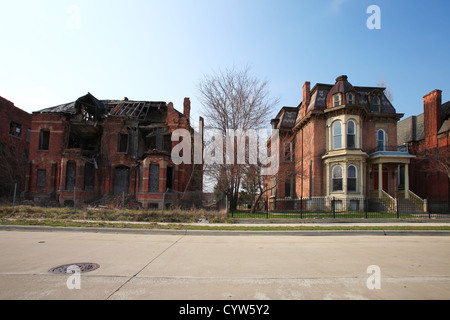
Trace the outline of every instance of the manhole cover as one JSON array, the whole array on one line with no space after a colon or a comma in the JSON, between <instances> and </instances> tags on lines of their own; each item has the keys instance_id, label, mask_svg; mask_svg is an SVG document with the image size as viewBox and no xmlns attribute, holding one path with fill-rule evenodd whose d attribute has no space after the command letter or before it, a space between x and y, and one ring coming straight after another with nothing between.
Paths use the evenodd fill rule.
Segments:
<instances>
[{"instance_id":1,"label":"manhole cover","mask_svg":"<svg viewBox=\"0 0 450 320\"><path fill-rule=\"evenodd\" d=\"M75 266L79 268L81 273L85 273L93 271L101 267L97 264L93 263L75 263L73 264L69 264L56 267L49 270L49 273L58 274L68 274L67 269L72 266ZM73 272L68 272L71 273Z\"/></svg>"}]
</instances>

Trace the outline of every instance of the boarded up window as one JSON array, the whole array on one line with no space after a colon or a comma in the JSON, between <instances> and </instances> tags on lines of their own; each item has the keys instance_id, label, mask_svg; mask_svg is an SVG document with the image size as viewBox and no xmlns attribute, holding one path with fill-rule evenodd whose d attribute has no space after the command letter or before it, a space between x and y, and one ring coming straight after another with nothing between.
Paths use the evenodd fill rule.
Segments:
<instances>
[{"instance_id":1,"label":"boarded up window","mask_svg":"<svg viewBox=\"0 0 450 320\"><path fill-rule=\"evenodd\" d=\"M139 182L138 188L138 192L142 192L143 184L143 166L141 166L143 165L139 166L139 178L138 182Z\"/></svg>"},{"instance_id":2,"label":"boarded up window","mask_svg":"<svg viewBox=\"0 0 450 320\"><path fill-rule=\"evenodd\" d=\"M46 130L41 130L40 133L39 146L39 150L49 150L49 144L50 132Z\"/></svg>"},{"instance_id":3,"label":"boarded up window","mask_svg":"<svg viewBox=\"0 0 450 320\"><path fill-rule=\"evenodd\" d=\"M94 165L90 163L86 163L85 165L84 176L84 187L85 191L92 191L94 190L95 174L95 169Z\"/></svg>"},{"instance_id":4,"label":"boarded up window","mask_svg":"<svg viewBox=\"0 0 450 320\"><path fill-rule=\"evenodd\" d=\"M76 163L74 162L68 162L66 168L66 190L74 190L74 188L76 184Z\"/></svg>"},{"instance_id":5,"label":"boarded up window","mask_svg":"<svg viewBox=\"0 0 450 320\"><path fill-rule=\"evenodd\" d=\"M167 170L167 175L166 179L167 183L167 189L174 189L174 168L172 167L168 167Z\"/></svg>"},{"instance_id":6,"label":"boarded up window","mask_svg":"<svg viewBox=\"0 0 450 320\"><path fill-rule=\"evenodd\" d=\"M151 192L155 193L159 192L159 174L160 168L159 170L159 165L150 165L149 182L149 192Z\"/></svg>"},{"instance_id":7,"label":"boarded up window","mask_svg":"<svg viewBox=\"0 0 450 320\"><path fill-rule=\"evenodd\" d=\"M129 193L130 175L130 169L127 167L119 166L114 169L113 191L114 195L120 195L124 193L127 194Z\"/></svg>"},{"instance_id":8,"label":"boarded up window","mask_svg":"<svg viewBox=\"0 0 450 320\"><path fill-rule=\"evenodd\" d=\"M45 187L46 185L46 170L37 170L37 187Z\"/></svg>"},{"instance_id":9,"label":"boarded up window","mask_svg":"<svg viewBox=\"0 0 450 320\"><path fill-rule=\"evenodd\" d=\"M124 153L128 152L128 134L119 133L118 150L118 152Z\"/></svg>"}]
</instances>

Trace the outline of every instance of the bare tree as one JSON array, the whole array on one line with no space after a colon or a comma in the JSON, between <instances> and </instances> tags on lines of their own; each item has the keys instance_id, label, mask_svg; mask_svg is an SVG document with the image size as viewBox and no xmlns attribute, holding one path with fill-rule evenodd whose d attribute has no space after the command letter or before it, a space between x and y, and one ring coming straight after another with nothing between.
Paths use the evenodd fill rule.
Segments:
<instances>
[{"instance_id":1,"label":"bare tree","mask_svg":"<svg viewBox=\"0 0 450 320\"><path fill-rule=\"evenodd\" d=\"M426 171L430 173L441 173L446 175L450 180L450 149L447 145L447 147L439 147L431 149L427 149L425 148L419 151L417 155L417 160L423 163Z\"/></svg>"},{"instance_id":2,"label":"bare tree","mask_svg":"<svg viewBox=\"0 0 450 320\"><path fill-rule=\"evenodd\" d=\"M377 83L377 87L381 88L385 88L385 89L384 93L390 102L394 102L393 101L394 98L390 87L384 79L382 79Z\"/></svg>"},{"instance_id":3,"label":"bare tree","mask_svg":"<svg viewBox=\"0 0 450 320\"><path fill-rule=\"evenodd\" d=\"M202 114L205 119L205 131L209 128L217 130L225 139L228 130L240 130L245 131L251 129L260 129L266 127L270 122L272 111L279 101L270 97L269 86L268 82L251 75L250 68L246 67L240 70L235 68L204 76L199 85L200 99L203 106ZM205 164L205 174L213 177L216 182L216 188L228 196L232 210L236 208L242 180L246 165L231 161L227 161L226 155L230 150L223 153L223 160L221 164ZM232 150L232 154L236 155L236 150Z\"/></svg>"}]
</instances>

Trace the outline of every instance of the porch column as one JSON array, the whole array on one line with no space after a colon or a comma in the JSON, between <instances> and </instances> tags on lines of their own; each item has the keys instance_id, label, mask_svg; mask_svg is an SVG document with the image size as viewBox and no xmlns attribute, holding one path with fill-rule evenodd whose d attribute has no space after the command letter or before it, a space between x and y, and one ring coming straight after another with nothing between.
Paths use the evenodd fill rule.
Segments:
<instances>
[{"instance_id":1,"label":"porch column","mask_svg":"<svg viewBox=\"0 0 450 320\"><path fill-rule=\"evenodd\" d=\"M330 185L331 175L330 168L330 164L328 161L326 164L326 196L329 196L330 194ZM303 195L302 196L303 198Z\"/></svg>"},{"instance_id":2,"label":"porch column","mask_svg":"<svg viewBox=\"0 0 450 320\"><path fill-rule=\"evenodd\" d=\"M383 178L383 174L382 176L383 170L382 163L379 163L378 166L378 198L380 199L382 198L382 194Z\"/></svg>"},{"instance_id":3,"label":"porch column","mask_svg":"<svg viewBox=\"0 0 450 320\"><path fill-rule=\"evenodd\" d=\"M405 164L405 199L409 199L409 164Z\"/></svg>"}]
</instances>

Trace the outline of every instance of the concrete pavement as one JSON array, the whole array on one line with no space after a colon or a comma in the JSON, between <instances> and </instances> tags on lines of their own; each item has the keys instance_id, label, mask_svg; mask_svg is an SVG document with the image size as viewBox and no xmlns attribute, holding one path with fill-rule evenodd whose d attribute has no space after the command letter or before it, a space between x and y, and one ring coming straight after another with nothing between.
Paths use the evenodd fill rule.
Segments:
<instances>
[{"instance_id":1,"label":"concrete pavement","mask_svg":"<svg viewBox=\"0 0 450 320\"><path fill-rule=\"evenodd\" d=\"M31 300L74 300L81 299L96 300L139 299L160 300L298 300L353 299L450 299L450 237L435 235L404 236L364 235L317 235L313 237L302 235L216 235L178 233L168 234L122 233L118 230L105 233L84 232L80 230L62 232L48 231L0 231L0 299ZM88 262L100 264L100 268L90 273L84 273L79 277L81 289L68 289L67 282L72 275L55 275L48 272L51 268L62 265ZM368 288L378 280L381 288ZM380 272L367 270L371 266L377 266Z\"/></svg>"}]
</instances>

